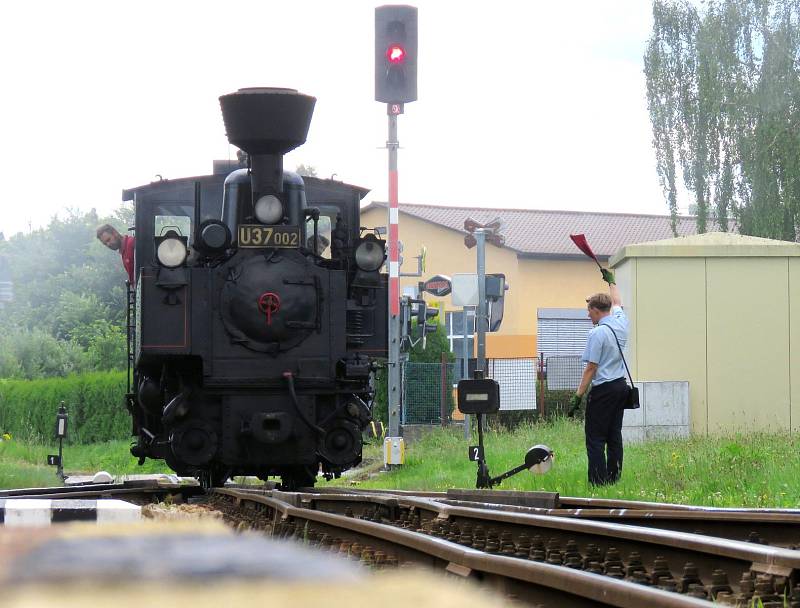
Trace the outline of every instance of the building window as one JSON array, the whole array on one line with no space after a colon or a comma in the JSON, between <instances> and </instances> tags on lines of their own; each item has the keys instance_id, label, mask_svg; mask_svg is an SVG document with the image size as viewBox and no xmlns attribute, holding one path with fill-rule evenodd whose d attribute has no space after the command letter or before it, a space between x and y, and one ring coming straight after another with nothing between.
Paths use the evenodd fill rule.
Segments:
<instances>
[{"instance_id":1,"label":"building window","mask_svg":"<svg viewBox=\"0 0 800 608\"><path fill-rule=\"evenodd\" d=\"M465 329L465 311L446 311L445 316L447 335L451 352L453 352L457 358L463 358L463 345ZM475 317L475 310L467 308L466 313L467 352L468 358L472 357L474 345Z\"/></svg>"},{"instance_id":2,"label":"building window","mask_svg":"<svg viewBox=\"0 0 800 608\"><path fill-rule=\"evenodd\" d=\"M591 320L587 316L587 309L547 308L539 308L537 312L537 339L538 351L546 357L551 356L579 356L583 353L588 333L593 327Z\"/></svg>"}]
</instances>

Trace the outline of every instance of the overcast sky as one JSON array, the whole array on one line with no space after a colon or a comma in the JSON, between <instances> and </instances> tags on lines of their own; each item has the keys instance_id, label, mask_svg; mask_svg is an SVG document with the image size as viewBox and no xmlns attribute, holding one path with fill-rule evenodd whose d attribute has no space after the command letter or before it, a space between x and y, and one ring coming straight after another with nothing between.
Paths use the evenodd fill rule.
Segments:
<instances>
[{"instance_id":1,"label":"overcast sky","mask_svg":"<svg viewBox=\"0 0 800 608\"><path fill-rule=\"evenodd\" d=\"M69 208L107 213L120 205L120 190L152 181L158 173L168 179L210 173L212 159L235 158L235 150L226 141L217 97L245 86L293 87L318 99L307 143L287 156L284 166L313 165L321 175L372 189L367 201L387 199L386 108L374 100L373 64L374 8L380 1L157 1L28 1L3 3L0 9L0 118L2 122L0 231L10 234L46 225L51 217ZM652 22L650 0L576 0L566 3L419 0L419 97L399 120L400 203L667 213L656 175L641 60Z\"/></svg>"}]
</instances>

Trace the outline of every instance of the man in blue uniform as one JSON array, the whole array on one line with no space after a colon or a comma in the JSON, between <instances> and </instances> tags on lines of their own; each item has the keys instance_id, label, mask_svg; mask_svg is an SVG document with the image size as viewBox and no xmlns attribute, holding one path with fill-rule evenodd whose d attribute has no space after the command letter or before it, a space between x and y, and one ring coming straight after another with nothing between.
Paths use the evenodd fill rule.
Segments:
<instances>
[{"instance_id":1,"label":"man in blue uniform","mask_svg":"<svg viewBox=\"0 0 800 608\"><path fill-rule=\"evenodd\" d=\"M621 475L623 459L623 447L621 430L625 403L629 390L625 377L625 369L620 349L624 349L628 338L628 320L622 308L622 301L611 270L602 269L603 278L609 285L609 294L597 293L587 299L588 316L595 326L589 333L582 359L586 365L577 391L570 401L572 415L579 406L581 399L591 385L585 416L585 432L588 463L588 478L591 485L603 485L616 483Z\"/></svg>"}]
</instances>

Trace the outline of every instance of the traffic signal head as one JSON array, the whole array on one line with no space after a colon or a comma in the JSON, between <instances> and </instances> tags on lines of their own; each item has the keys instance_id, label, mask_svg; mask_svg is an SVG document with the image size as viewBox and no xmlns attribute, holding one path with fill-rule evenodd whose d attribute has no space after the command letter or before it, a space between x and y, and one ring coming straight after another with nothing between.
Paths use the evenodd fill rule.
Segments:
<instances>
[{"instance_id":1,"label":"traffic signal head","mask_svg":"<svg viewBox=\"0 0 800 608\"><path fill-rule=\"evenodd\" d=\"M416 330L418 333L420 338L424 338L425 333L424 330L427 313L427 306L424 300L419 299L417 300L413 300L415 307L411 313L412 317L416 318Z\"/></svg>"},{"instance_id":2,"label":"traffic signal head","mask_svg":"<svg viewBox=\"0 0 800 608\"><path fill-rule=\"evenodd\" d=\"M505 275L500 273L486 275L485 291L489 306L489 326L488 331L493 332L498 331L503 320L505 291L509 289L508 285L505 281Z\"/></svg>"},{"instance_id":3,"label":"traffic signal head","mask_svg":"<svg viewBox=\"0 0 800 608\"><path fill-rule=\"evenodd\" d=\"M438 328L439 324L438 317L439 313L439 309L426 306L425 311L424 325L424 333L426 334L436 332Z\"/></svg>"},{"instance_id":4,"label":"traffic signal head","mask_svg":"<svg viewBox=\"0 0 800 608\"><path fill-rule=\"evenodd\" d=\"M421 299L417 301L416 311L412 313L417 319L417 329L422 342L423 351L426 347L426 340L427 334L437 331L438 327L438 322L436 319L439 313L439 308L429 307L424 300Z\"/></svg>"},{"instance_id":5,"label":"traffic signal head","mask_svg":"<svg viewBox=\"0 0 800 608\"><path fill-rule=\"evenodd\" d=\"M401 298L400 312L401 334L401 340L405 341L406 339L411 340L412 338L412 312L410 300L406 295Z\"/></svg>"},{"instance_id":6,"label":"traffic signal head","mask_svg":"<svg viewBox=\"0 0 800 608\"><path fill-rule=\"evenodd\" d=\"M390 103L405 103L417 100L417 52L418 48L417 19L417 7L405 5L386 5L375 8L375 101Z\"/></svg>"}]
</instances>

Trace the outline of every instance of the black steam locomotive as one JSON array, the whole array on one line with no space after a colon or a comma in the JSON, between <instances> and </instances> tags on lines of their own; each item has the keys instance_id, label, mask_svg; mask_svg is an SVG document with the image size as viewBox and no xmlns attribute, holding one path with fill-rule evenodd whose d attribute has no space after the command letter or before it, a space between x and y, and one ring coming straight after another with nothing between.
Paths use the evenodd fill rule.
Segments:
<instances>
[{"instance_id":1,"label":"black steam locomotive","mask_svg":"<svg viewBox=\"0 0 800 608\"><path fill-rule=\"evenodd\" d=\"M233 475L281 476L284 489L313 485L320 470L328 480L361 461L362 431L371 419L370 377L376 358L387 356L387 278L381 272L386 250L379 235L360 226L359 202L368 191L331 180L304 178L283 169L283 154L304 143L316 100L288 89L253 88L220 97L228 140L246 154L246 167L224 174L155 182L123 192L123 199L135 201L136 245L135 321L129 348L135 371L127 402L137 440L130 450L143 463L146 458L162 459L179 474L197 476L205 486L218 485Z\"/></svg>"}]
</instances>

